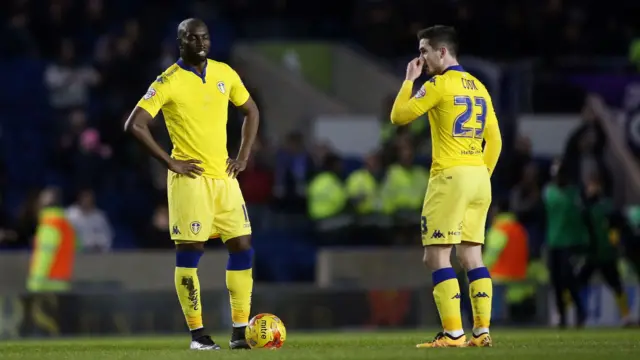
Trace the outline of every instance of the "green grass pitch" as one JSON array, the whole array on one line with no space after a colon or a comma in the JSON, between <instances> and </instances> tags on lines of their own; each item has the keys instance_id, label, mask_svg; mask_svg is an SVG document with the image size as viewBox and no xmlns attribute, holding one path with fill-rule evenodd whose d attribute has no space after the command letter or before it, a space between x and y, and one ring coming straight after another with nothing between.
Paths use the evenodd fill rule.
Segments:
<instances>
[{"instance_id":1,"label":"green grass pitch","mask_svg":"<svg viewBox=\"0 0 640 360\"><path fill-rule=\"evenodd\" d=\"M281 359L285 360L340 359L368 359L372 360L393 359L405 360L418 359L437 359L456 360L460 359L569 360L602 359L606 360L623 359L640 359L640 330L605 329L576 331L536 330L512 330L502 329L493 331L494 348L426 349L416 349L414 345L435 335L430 331L377 332L291 333L283 347L278 350L229 351L226 347L228 334L219 334L213 338L225 345L220 352L198 352L188 350L189 337L161 337L147 338L140 337L118 338L79 338L59 340L0 341L0 359L84 360L115 359L163 360L176 359Z\"/></svg>"}]
</instances>

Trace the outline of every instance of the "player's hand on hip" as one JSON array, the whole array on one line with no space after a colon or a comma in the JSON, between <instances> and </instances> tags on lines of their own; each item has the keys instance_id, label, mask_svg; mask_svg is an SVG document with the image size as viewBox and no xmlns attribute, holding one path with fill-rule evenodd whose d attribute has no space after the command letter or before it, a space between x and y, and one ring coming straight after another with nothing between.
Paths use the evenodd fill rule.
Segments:
<instances>
[{"instance_id":1,"label":"player's hand on hip","mask_svg":"<svg viewBox=\"0 0 640 360\"><path fill-rule=\"evenodd\" d=\"M191 178L195 178L203 173L204 169L197 165L202 163L202 161L194 159L184 160L179 160L173 159L169 164L168 169L178 174L185 175Z\"/></svg>"},{"instance_id":2,"label":"player's hand on hip","mask_svg":"<svg viewBox=\"0 0 640 360\"><path fill-rule=\"evenodd\" d=\"M241 171L245 170L247 163L247 161L240 160L234 159L229 158L227 161L227 174L232 178L236 178Z\"/></svg>"},{"instance_id":3,"label":"player's hand on hip","mask_svg":"<svg viewBox=\"0 0 640 360\"><path fill-rule=\"evenodd\" d=\"M407 80L411 81L415 81L422 73L424 64L424 60L422 57L418 57L409 62L407 66L406 79Z\"/></svg>"}]
</instances>

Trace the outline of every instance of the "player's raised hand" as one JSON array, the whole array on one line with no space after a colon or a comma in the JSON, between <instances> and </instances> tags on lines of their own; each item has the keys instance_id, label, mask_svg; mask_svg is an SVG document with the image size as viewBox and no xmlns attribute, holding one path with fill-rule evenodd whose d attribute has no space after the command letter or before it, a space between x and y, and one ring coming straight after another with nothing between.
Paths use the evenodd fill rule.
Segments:
<instances>
[{"instance_id":1,"label":"player's raised hand","mask_svg":"<svg viewBox=\"0 0 640 360\"><path fill-rule=\"evenodd\" d=\"M227 174L232 178L236 178L241 171L245 170L247 163L247 161L240 160L234 159L229 158L227 161Z\"/></svg>"},{"instance_id":2,"label":"player's raised hand","mask_svg":"<svg viewBox=\"0 0 640 360\"><path fill-rule=\"evenodd\" d=\"M421 75L423 70L424 60L422 57L418 57L409 62L407 66L406 79L407 80L411 81L415 81Z\"/></svg>"},{"instance_id":3,"label":"player's raised hand","mask_svg":"<svg viewBox=\"0 0 640 360\"><path fill-rule=\"evenodd\" d=\"M168 169L178 174L185 175L191 178L195 178L203 173L204 169L197 165L202 163L202 161L194 159L184 160L179 160L173 159L169 164Z\"/></svg>"}]
</instances>

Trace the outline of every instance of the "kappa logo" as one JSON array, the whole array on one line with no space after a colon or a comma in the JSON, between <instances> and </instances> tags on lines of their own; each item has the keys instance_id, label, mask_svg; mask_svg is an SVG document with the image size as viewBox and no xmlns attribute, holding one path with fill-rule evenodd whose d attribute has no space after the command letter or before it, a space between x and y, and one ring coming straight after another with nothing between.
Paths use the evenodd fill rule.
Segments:
<instances>
[{"instance_id":1,"label":"kappa logo","mask_svg":"<svg viewBox=\"0 0 640 360\"><path fill-rule=\"evenodd\" d=\"M422 86L416 93L414 97L417 99L422 98L426 95L426 90L424 86Z\"/></svg>"},{"instance_id":2,"label":"kappa logo","mask_svg":"<svg viewBox=\"0 0 640 360\"><path fill-rule=\"evenodd\" d=\"M490 298L490 296L485 292L479 292L475 294L474 293L473 298Z\"/></svg>"},{"instance_id":3,"label":"kappa logo","mask_svg":"<svg viewBox=\"0 0 640 360\"><path fill-rule=\"evenodd\" d=\"M461 297L460 293L457 293L450 299L454 300L452 299L456 299L460 300L461 298Z\"/></svg>"},{"instance_id":4,"label":"kappa logo","mask_svg":"<svg viewBox=\"0 0 640 360\"><path fill-rule=\"evenodd\" d=\"M147 92L146 93L143 98L146 100L150 99L151 98L156 95L156 90L153 88L149 88Z\"/></svg>"},{"instance_id":5,"label":"kappa logo","mask_svg":"<svg viewBox=\"0 0 640 360\"><path fill-rule=\"evenodd\" d=\"M222 94L225 94L226 91L225 84L223 81L219 81L217 84L217 87Z\"/></svg>"},{"instance_id":6,"label":"kappa logo","mask_svg":"<svg viewBox=\"0 0 640 360\"><path fill-rule=\"evenodd\" d=\"M201 228L201 223L197 221L195 221L190 224L191 233L192 232L193 234L197 234L200 232Z\"/></svg>"},{"instance_id":7,"label":"kappa logo","mask_svg":"<svg viewBox=\"0 0 640 360\"><path fill-rule=\"evenodd\" d=\"M441 239L445 237L443 233L439 230L434 230L434 231L431 237L433 239Z\"/></svg>"},{"instance_id":8,"label":"kappa logo","mask_svg":"<svg viewBox=\"0 0 640 360\"><path fill-rule=\"evenodd\" d=\"M174 225L172 229L172 234L175 235L180 235L181 233L178 226L176 225Z\"/></svg>"}]
</instances>

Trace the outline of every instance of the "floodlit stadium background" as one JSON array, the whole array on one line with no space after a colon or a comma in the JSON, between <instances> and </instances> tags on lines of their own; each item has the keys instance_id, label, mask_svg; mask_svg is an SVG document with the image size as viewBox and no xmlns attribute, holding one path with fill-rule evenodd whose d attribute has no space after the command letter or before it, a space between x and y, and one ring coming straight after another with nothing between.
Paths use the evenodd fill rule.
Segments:
<instances>
[{"instance_id":1,"label":"floodlit stadium background","mask_svg":"<svg viewBox=\"0 0 640 360\"><path fill-rule=\"evenodd\" d=\"M260 133L250 165L240 179L252 222L256 250L254 312L268 311L280 315L291 329L316 329L436 326L439 320L431 298L430 277L422 264L417 220L424 190L419 184L385 184L420 201L415 204L389 204L394 210L374 222L385 225L373 231L361 227L353 208L338 208L333 215L341 225L331 231L316 231L319 222L307 213L308 201L307 186L321 171L328 153L342 158L345 179L367 160L387 167L413 156L416 164L428 170L430 154L429 130L425 118L404 129L389 128L388 118L391 102L404 77L406 62L417 55L416 30L435 24L456 25L461 38L462 66L486 84L493 97L505 144L493 181L494 199L508 204L528 230L531 264L545 264L545 217L540 195L548 179L551 160L565 155L577 165L598 168L619 209L632 213L640 198L639 130L640 90L640 40L637 26L638 3L621 0L618 7L607 3L556 0L520 1L406 0L355 0L318 2L277 0L203 1L189 0L5 0L1 5L0 77L0 338L91 334L178 333L186 329L173 290L173 257L166 206L166 171L122 131L124 119L155 77L177 59L175 33L178 21L191 16L205 19L212 35L211 58L229 63L241 76L262 111ZM29 294L26 289L31 244L38 218L38 200L43 191L57 187L76 227L84 229L70 292L53 294ZM206 326L226 330L230 323L224 277L226 250L213 240L200 268ZM527 298L525 318L515 316L504 287L498 287L494 301L494 323L551 326L556 320L544 265L527 282L538 289ZM589 326L616 325L620 320L611 294L597 277L583 295L588 304ZM637 236L622 238L620 263L633 316L637 321L640 307L638 280L627 259L640 257ZM229 152L238 151L241 122L239 112L229 108ZM154 135L171 148L162 120L154 122ZM575 144L596 133L598 143L583 147Z\"/></svg>"}]
</instances>

